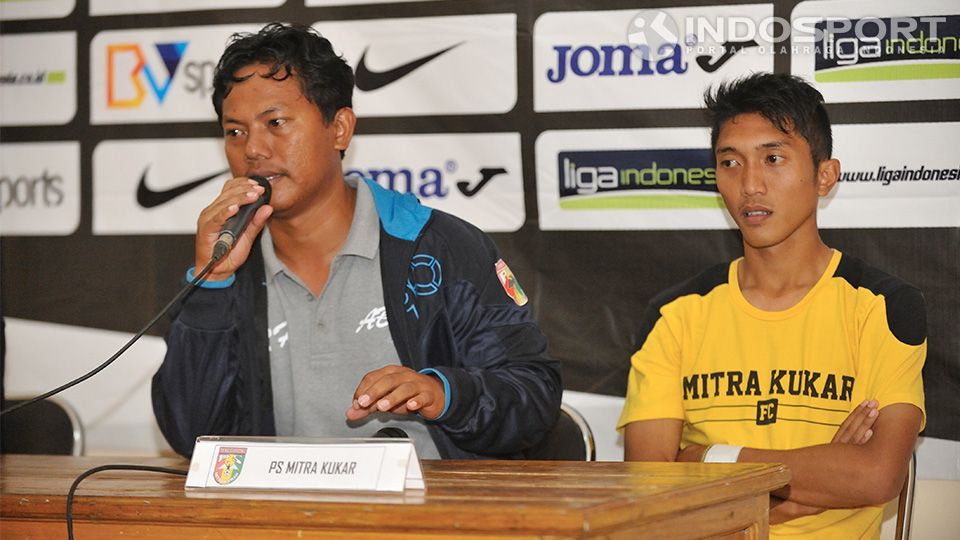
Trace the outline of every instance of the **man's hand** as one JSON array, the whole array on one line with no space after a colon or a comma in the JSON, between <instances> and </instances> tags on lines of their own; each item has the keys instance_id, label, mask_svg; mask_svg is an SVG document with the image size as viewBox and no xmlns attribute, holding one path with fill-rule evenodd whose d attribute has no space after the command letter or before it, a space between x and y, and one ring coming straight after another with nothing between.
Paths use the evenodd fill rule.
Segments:
<instances>
[{"instance_id":1,"label":"man's hand","mask_svg":"<svg viewBox=\"0 0 960 540\"><path fill-rule=\"evenodd\" d=\"M826 509L804 505L791 501L782 499L771 495L770 500L769 523L773 525L806 516L822 513Z\"/></svg>"},{"instance_id":2,"label":"man's hand","mask_svg":"<svg viewBox=\"0 0 960 540\"><path fill-rule=\"evenodd\" d=\"M872 427L874 423L879 415L877 400L871 399L863 402L859 405L851 412L838 429L831 442L833 443L852 444L865 444L873 435Z\"/></svg>"},{"instance_id":3,"label":"man's hand","mask_svg":"<svg viewBox=\"0 0 960 540\"><path fill-rule=\"evenodd\" d=\"M873 434L872 427L878 415L878 402L874 400L868 400L863 402L852 411L838 429L831 442L835 444L848 444L861 445L869 441ZM776 497L771 495L770 508L770 524L782 523L797 518L822 513L826 508L805 505ZM684 462L692 462L701 461L707 447L693 444L688 446L679 452L677 461Z\"/></svg>"},{"instance_id":4,"label":"man's hand","mask_svg":"<svg viewBox=\"0 0 960 540\"><path fill-rule=\"evenodd\" d=\"M701 462L704 454L708 447L701 445L691 444L678 453L676 461L681 462Z\"/></svg>"},{"instance_id":5,"label":"man's hand","mask_svg":"<svg viewBox=\"0 0 960 540\"><path fill-rule=\"evenodd\" d=\"M444 388L440 379L432 375L422 374L405 367L392 365L369 372L363 378L355 391L352 405L346 412L346 418L351 421L359 420L375 412L390 412L396 414L406 414L418 412L426 419L436 419L443 411L445 400Z\"/></svg>"},{"instance_id":6,"label":"man's hand","mask_svg":"<svg viewBox=\"0 0 960 540\"><path fill-rule=\"evenodd\" d=\"M877 400L865 400L852 411L838 429L831 442L835 444L848 444L861 445L869 441L873 434L872 426L879 414ZM775 524L810 515L822 513L826 508L805 505L771 496L770 523Z\"/></svg>"},{"instance_id":7,"label":"man's hand","mask_svg":"<svg viewBox=\"0 0 960 540\"><path fill-rule=\"evenodd\" d=\"M211 258L213 247L219 236L220 231L228 219L238 213L241 205L253 203L264 192L264 188L251 179L244 177L230 179L225 183L219 196L201 212L197 222L197 234L195 244L195 272L199 273ZM236 271L245 261L251 249L254 240L266 223L273 210L269 204L258 209L249 225L241 234L228 255L221 260L208 275L206 279L214 281L226 279Z\"/></svg>"}]
</instances>

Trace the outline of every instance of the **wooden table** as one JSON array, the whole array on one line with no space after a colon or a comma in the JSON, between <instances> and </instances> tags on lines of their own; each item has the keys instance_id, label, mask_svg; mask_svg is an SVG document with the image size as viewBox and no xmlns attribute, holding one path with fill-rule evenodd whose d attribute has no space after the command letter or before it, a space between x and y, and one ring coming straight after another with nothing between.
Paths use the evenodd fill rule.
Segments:
<instances>
[{"instance_id":1,"label":"wooden table","mask_svg":"<svg viewBox=\"0 0 960 540\"><path fill-rule=\"evenodd\" d=\"M423 461L427 491L400 495L307 493L288 501L238 494L233 498L198 498L184 493L184 477L145 472L105 471L83 480L74 503L75 534L78 539L126 537L151 538L383 538L386 530L393 538L699 538L703 537L766 538L768 530L768 492L788 483L790 473L780 464L711 464L515 461ZM0 458L0 534L4 538L66 538L65 501L69 485L84 470L111 462L188 469L187 461L174 458L123 458L5 455Z\"/></svg>"}]
</instances>

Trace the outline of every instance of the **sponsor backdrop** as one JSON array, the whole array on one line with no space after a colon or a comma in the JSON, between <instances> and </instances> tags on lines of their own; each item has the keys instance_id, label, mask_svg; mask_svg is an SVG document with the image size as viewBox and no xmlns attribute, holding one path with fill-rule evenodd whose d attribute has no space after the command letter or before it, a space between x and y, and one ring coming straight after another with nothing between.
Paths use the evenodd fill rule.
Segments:
<instances>
[{"instance_id":1,"label":"sponsor backdrop","mask_svg":"<svg viewBox=\"0 0 960 540\"><path fill-rule=\"evenodd\" d=\"M829 102L844 177L820 211L826 241L921 286L928 301L929 355L925 372L929 437L960 440L960 339L956 322L960 307L960 6L953 0L757 2L731 5L707 0L432 1L388 3L371 0L25 0L0 3L0 304L8 323L8 392L37 393L98 364L172 298L193 255L192 233L198 213L228 176L209 95L213 68L229 34L277 20L311 24L323 31L357 71L358 134L347 154L346 171L419 196L424 203L464 217L492 234L525 289L562 365L568 391L621 397L643 307L655 293L713 263L739 256L739 238L716 193L714 165L699 105L704 87L758 69L794 73L817 84ZM143 345L103 373L70 396L97 394L105 400L83 411L105 442L131 422L149 422L148 377L160 360L166 321L160 321ZM144 452L163 448L154 431L136 435ZM616 404L607 409L603 438L610 438Z\"/></svg>"}]
</instances>

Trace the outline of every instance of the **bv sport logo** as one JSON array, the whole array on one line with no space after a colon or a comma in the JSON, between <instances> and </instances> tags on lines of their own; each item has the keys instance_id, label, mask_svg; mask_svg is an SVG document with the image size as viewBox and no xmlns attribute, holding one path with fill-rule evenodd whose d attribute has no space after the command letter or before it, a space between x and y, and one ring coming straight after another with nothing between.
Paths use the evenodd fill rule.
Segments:
<instances>
[{"instance_id":1,"label":"bv sport logo","mask_svg":"<svg viewBox=\"0 0 960 540\"><path fill-rule=\"evenodd\" d=\"M212 90L212 79L218 57L228 39L236 32L257 31L259 27L247 24L218 25L160 28L140 28L133 30L104 30L95 35L89 45L90 59L90 123L96 124L139 123L167 123L183 121L213 121L216 117L209 100Z\"/></svg>"},{"instance_id":2,"label":"bv sport logo","mask_svg":"<svg viewBox=\"0 0 960 540\"><path fill-rule=\"evenodd\" d=\"M146 98L148 88L158 104L163 104L172 86L189 43L188 41L153 43L145 46L156 52L162 62L158 65L150 65L142 45L135 43L124 43L110 44L106 47L107 107L112 108L135 108L140 106ZM211 91L212 73L216 65L211 61L197 62L191 61L185 63L182 72L186 81L183 87L188 93L196 93L201 98L206 98Z\"/></svg>"}]
</instances>

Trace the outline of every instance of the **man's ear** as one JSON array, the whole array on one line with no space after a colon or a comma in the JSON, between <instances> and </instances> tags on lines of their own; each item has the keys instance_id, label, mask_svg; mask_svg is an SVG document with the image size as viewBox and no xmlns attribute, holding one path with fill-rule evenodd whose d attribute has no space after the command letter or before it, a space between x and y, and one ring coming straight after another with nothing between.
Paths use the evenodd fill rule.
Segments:
<instances>
[{"instance_id":1,"label":"man's ear","mask_svg":"<svg viewBox=\"0 0 960 540\"><path fill-rule=\"evenodd\" d=\"M335 131L335 144L334 148L341 151L345 151L351 142L356 124L356 116L352 109L348 107L343 107L337 111L331 123Z\"/></svg>"},{"instance_id":2,"label":"man's ear","mask_svg":"<svg viewBox=\"0 0 960 540\"><path fill-rule=\"evenodd\" d=\"M833 187L838 182L841 167L839 159L827 159L821 161L818 166L817 175L817 192L820 197L824 197L829 194Z\"/></svg>"}]
</instances>

